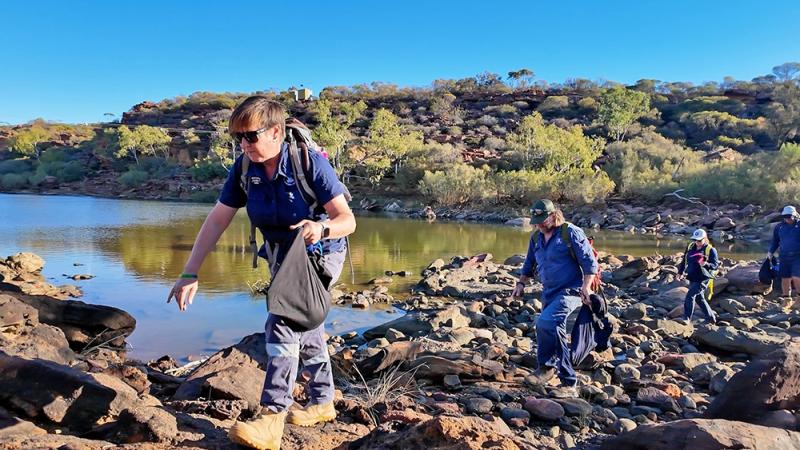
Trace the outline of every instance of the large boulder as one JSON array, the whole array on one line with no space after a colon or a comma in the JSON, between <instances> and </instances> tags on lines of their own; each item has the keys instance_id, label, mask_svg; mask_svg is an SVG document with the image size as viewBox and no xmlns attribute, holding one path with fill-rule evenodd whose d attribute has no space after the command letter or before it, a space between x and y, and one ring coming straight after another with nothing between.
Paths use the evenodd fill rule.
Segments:
<instances>
[{"instance_id":1,"label":"large boulder","mask_svg":"<svg viewBox=\"0 0 800 450\"><path fill-rule=\"evenodd\" d=\"M729 380L722 391L713 401L706 412L707 418L737 420L760 424L772 411L800 408L800 341L795 340L783 347L773 351L753 361Z\"/></svg>"},{"instance_id":2,"label":"large boulder","mask_svg":"<svg viewBox=\"0 0 800 450\"><path fill-rule=\"evenodd\" d=\"M454 305L450 307L437 312L433 316L430 320L430 323L433 328L437 328L441 326L452 328L459 328L468 327L471 321L470 317L465 308L457 305Z\"/></svg>"},{"instance_id":3,"label":"large boulder","mask_svg":"<svg viewBox=\"0 0 800 450\"><path fill-rule=\"evenodd\" d=\"M647 257L643 258L637 258L625 264L621 267L613 271L611 281L614 284L620 286L624 286L633 280L639 277L646 272L654 270L659 267L657 260L654 258Z\"/></svg>"},{"instance_id":4,"label":"large boulder","mask_svg":"<svg viewBox=\"0 0 800 450\"><path fill-rule=\"evenodd\" d=\"M180 385L173 397L174 400L195 400L201 397L218 399L239 400L246 400L250 408L255 408L260 402L267 358L264 333L257 333L246 337L236 345L223 349L216 353L191 373L187 379Z\"/></svg>"},{"instance_id":5,"label":"large boulder","mask_svg":"<svg viewBox=\"0 0 800 450\"><path fill-rule=\"evenodd\" d=\"M734 286L740 291L746 294L766 294L771 290L771 286L763 284L759 280L758 273L761 265L757 263L749 263L751 264L736 266L725 275L729 282L729 286Z\"/></svg>"},{"instance_id":6,"label":"large boulder","mask_svg":"<svg viewBox=\"0 0 800 450\"><path fill-rule=\"evenodd\" d=\"M646 301L654 306L670 310L678 306L682 307L689 289L684 286L679 286L665 291L657 295L649 297Z\"/></svg>"},{"instance_id":7,"label":"large boulder","mask_svg":"<svg viewBox=\"0 0 800 450\"><path fill-rule=\"evenodd\" d=\"M19 295L18 299L38 310L39 322L61 328L67 338L74 348L82 348L93 343L109 345L121 350L125 348L125 338L132 333L136 325L136 320L128 313L120 309L108 306L88 304L80 301L66 300L58 300L45 296Z\"/></svg>"},{"instance_id":8,"label":"large boulder","mask_svg":"<svg viewBox=\"0 0 800 450\"><path fill-rule=\"evenodd\" d=\"M430 322L422 313L411 313L394 320L372 328L363 333L365 340L371 340L377 338L384 337L390 328L401 332L406 336L413 336L420 332L427 333L431 331L432 327Z\"/></svg>"},{"instance_id":9,"label":"large boulder","mask_svg":"<svg viewBox=\"0 0 800 450\"><path fill-rule=\"evenodd\" d=\"M9 268L18 273L40 273L46 263L42 258L35 254L26 252L23 252L7 257L4 263Z\"/></svg>"},{"instance_id":10,"label":"large boulder","mask_svg":"<svg viewBox=\"0 0 800 450\"><path fill-rule=\"evenodd\" d=\"M0 405L24 413L27 417L45 418L54 423L62 425L76 431L90 430L98 419L107 415L117 394L114 390L103 385L87 374L75 369L44 360L30 360L8 355L0 351Z\"/></svg>"},{"instance_id":11,"label":"large boulder","mask_svg":"<svg viewBox=\"0 0 800 450\"><path fill-rule=\"evenodd\" d=\"M71 350L68 342L62 330L56 327L39 323L38 311L29 305L9 295L0 295L0 346L6 354L31 359L44 359L63 364L71 364L76 358L75 353Z\"/></svg>"},{"instance_id":12,"label":"large boulder","mask_svg":"<svg viewBox=\"0 0 800 450\"><path fill-rule=\"evenodd\" d=\"M711 450L728 449L751 450L783 450L800 448L800 433L777 428L770 428L736 421L700 419L689 419L650 425L640 426L634 430L604 441L599 450Z\"/></svg>"},{"instance_id":13,"label":"large boulder","mask_svg":"<svg viewBox=\"0 0 800 450\"><path fill-rule=\"evenodd\" d=\"M179 440L180 433L177 426L177 420L173 415L163 409L154 407L137 407L122 411L116 421L92 432L89 436L121 444L144 442L159 442L164 443Z\"/></svg>"},{"instance_id":14,"label":"large boulder","mask_svg":"<svg viewBox=\"0 0 800 450\"><path fill-rule=\"evenodd\" d=\"M694 340L703 345L727 352L734 353L746 353L752 355L761 355L769 352L775 349L788 340L789 336L785 334L771 334L750 332L737 329L731 326L704 325L697 328L692 336Z\"/></svg>"}]
</instances>

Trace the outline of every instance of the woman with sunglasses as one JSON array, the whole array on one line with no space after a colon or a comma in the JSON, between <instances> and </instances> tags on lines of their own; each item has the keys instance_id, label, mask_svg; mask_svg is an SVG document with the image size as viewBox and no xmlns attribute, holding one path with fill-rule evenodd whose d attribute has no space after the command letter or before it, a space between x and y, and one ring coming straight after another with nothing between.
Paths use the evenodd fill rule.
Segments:
<instances>
[{"instance_id":1,"label":"woman with sunglasses","mask_svg":"<svg viewBox=\"0 0 800 450\"><path fill-rule=\"evenodd\" d=\"M356 221L345 198L346 189L325 157L318 152L309 152L310 164L306 175L321 207L313 212L294 176L285 138L285 110L280 104L263 96L250 96L234 109L228 128L250 162L246 175L246 191L241 182L242 156L237 159L224 185L219 200L207 217L195 241L191 255L168 297L168 301L174 296L181 311L186 311L198 289L197 273L203 261L231 222L238 208L246 207L250 221L262 231L267 247L288 250L296 230L300 229L307 245L320 243L322 250L322 263L333 277L332 284L341 273L345 257L345 237L355 231ZM264 414L249 423L236 423L228 433L233 442L259 449L279 449L285 420L298 425L309 426L334 419L337 415L333 405L334 388L330 361L324 336L324 324L310 331L298 331L280 316L269 314L265 325L268 361L261 401ZM301 359L305 370L312 374L309 383L310 401L304 409L288 411L293 402L292 391ZM269 252L274 261L268 261L272 271L276 271L286 251Z\"/></svg>"}]
</instances>

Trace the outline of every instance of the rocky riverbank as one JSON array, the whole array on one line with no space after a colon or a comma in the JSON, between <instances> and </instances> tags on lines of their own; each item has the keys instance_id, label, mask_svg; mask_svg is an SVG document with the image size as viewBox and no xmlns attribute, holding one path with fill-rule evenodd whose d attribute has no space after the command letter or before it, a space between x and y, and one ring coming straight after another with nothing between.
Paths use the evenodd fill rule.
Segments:
<instances>
[{"instance_id":1,"label":"rocky riverbank","mask_svg":"<svg viewBox=\"0 0 800 450\"><path fill-rule=\"evenodd\" d=\"M686 286L675 279L678 254L643 258L601 255L605 292L616 329L608 352L591 354L579 368L579 396L566 398L556 384L541 385L529 376L535 367L535 320L541 308L539 284L528 288L522 300L508 297L523 259L519 255L500 263L488 254L434 261L423 273L413 295L396 305L408 310L405 316L362 333L331 336L328 342L337 382L337 421L308 429L286 426L283 449L463 448L468 449L600 448L607 449L671 448L676 449L744 448L749 449L800 448L800 312L782 310L768 287L758 283L756 262L724 260L711 306L719 313L717 325L679 322ZM0 417L6 425L0 431L1 448L176 448L233 448L224 435L235 420L256 416L266 357L263 334L252 335L199 363L180 368L170 356L147 362L126 360L124 339L135 327L134 319L119 309L89 305L50 294L69 292L69 287L44 286L40 273L43 261L24 253L0 262ZM337 295L338 302L356 307L393 301L379 285L374 290ZM302 375L294 396L301 403L306 399Z\"/></svg>"}]
</instances>

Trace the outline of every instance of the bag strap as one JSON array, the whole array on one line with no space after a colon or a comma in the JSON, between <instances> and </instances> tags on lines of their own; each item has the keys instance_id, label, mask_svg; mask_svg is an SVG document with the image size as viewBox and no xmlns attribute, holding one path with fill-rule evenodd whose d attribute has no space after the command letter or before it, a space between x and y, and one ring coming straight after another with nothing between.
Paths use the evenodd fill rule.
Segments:
<instances>
[{"instance_id":1,"label":"bag strap","mask_svg":"<svg viewBox=\"0 0 800 450\"><path fill-rule=\"evenodd\" d=\"M247 177L250 161L249 157L244 153L242 157L239 178L240 187L245 193L246 197L249 197L250 181L249 177ZM250 223L249 242L253 256L252 265L254 269L258 267L258 248L256 238L256 227L248 215L248 219Z\"/></svg>"},{"instance_id":2,"label":"bag strap","mask_svg":"<svg viewBox=\"0 0 800 450\"><path fill-rule=\"evenodd\" d=\"M560 229L562 240L566 243L570 253L574 261L580 265L573 246L569 231L569 224L566 222L561 225Z\"/></svg>"},{"instance_id":3,"label":"bag strap","mask_svg":"<svg viewBox=\"0 0 800 450\"><path fill-rule=\"evenodd\" d=\"M306 172L309 167L310 161L308 153L308 147L305 145L302 146L304 153L304 158L306 162L305 166L302 164L300 152L298 148L298 143L289 128L287 128L287 138L289 142L289 147L288 149L294 175L302 191L311 201L309 208L312 216L318 205L316 193L312 189L306 176Z\"/></svg>"}]
</instances>

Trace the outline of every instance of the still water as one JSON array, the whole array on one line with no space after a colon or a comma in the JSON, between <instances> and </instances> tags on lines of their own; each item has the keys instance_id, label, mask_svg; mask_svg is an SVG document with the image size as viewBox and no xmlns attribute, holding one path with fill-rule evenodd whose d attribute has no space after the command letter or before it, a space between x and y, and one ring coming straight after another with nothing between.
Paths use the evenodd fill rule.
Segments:
<instances>
[{"instance_id":1,"label":"still water","mask_svg":"<svg viewBox=\"0 0 800 450\"><path fill-rule=\"evenodd\" d=\"M208 354L239 341L243 336L263 330L266 309L263 295L252 295L248 286L266 277L266 263L252 270L248 242L249 225L245 213L241 211L200 270L200 291L188 311L181 313L174 304L165 304L166 296L189 255L194 238L211 206L183 203L104 199L84 197L20 195L0 194L0 258L23 251L36 253L45 259L44 275L51 284L77 284L84 292L83 301L113 306L126 310L137 319L137 329L128 340L132 347L128 355L145 361L167 354L179 359ZM396 279L390 289L397 295L403 295L418 279L419 272L433 259L489 252L498 260L526 252L529 232L519 229L496 225L426 222L393 217L360 216L356 233L351 238L353 274L346 265L340 281L348 288L366 288L365 283L388 270L396 271L407 270L416 275ZM616 254L646 255L681 251L686 241L608 232L594 232L597 249ZM375 308L363 312L347 308L333 308L326 322L327 332L337 334L353 330L360 331L395 318L401 313L391 308ZM763 253L760 248L717 245L723 256L739 258L757 258ZM63 275L92 274L94 279L74 282Z\"/></svg>"}]
</instances>

